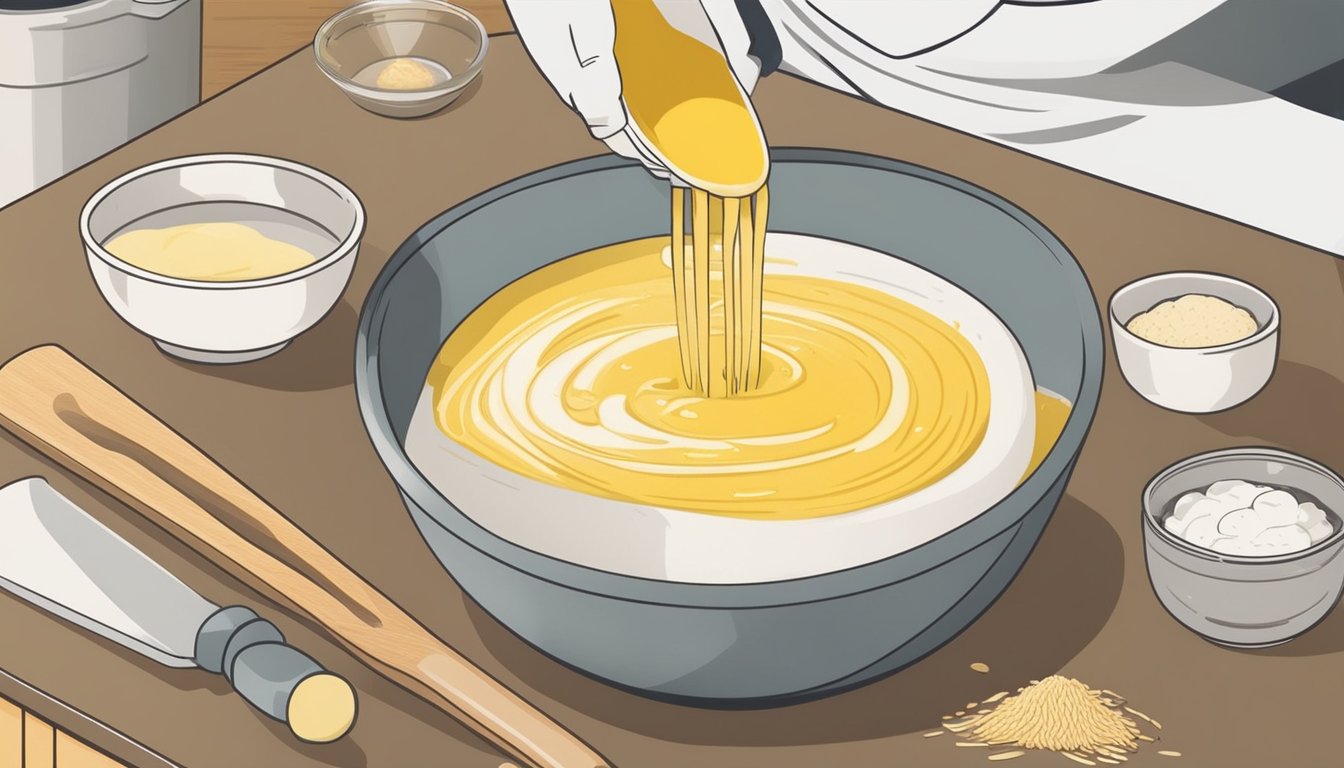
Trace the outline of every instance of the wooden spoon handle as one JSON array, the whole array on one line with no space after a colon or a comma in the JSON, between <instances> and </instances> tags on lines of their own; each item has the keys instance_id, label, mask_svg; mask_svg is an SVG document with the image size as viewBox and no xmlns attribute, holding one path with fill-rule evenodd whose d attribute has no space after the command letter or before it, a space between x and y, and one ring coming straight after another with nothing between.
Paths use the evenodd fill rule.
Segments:
<instances>
[{"instance_id":1,"label":"wooden spoon handle","mask_svg":"<svg viewBox=\"0 0 1344 768\"><path fill-rule=\"evenodd\" d=\"M218 563L254 587L313 618L370 667L445 711L511 755L539 768L602 768L608 764L587 745L445 644L208 456L60 347L44 346L27 351L0 367L0 425L136 510L211 561Z\"/></svg>"}]
</instances>

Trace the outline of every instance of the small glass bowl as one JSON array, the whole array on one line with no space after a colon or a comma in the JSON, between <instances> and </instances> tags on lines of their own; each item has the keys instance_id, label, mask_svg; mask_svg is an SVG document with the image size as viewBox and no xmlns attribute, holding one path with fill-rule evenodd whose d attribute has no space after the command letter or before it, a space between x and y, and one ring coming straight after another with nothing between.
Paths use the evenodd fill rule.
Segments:
<instances>
[{"instance_id":1,"label":"small glass bowl","mask_svg":"<svg viewBox=\"0 0 1344 768\"><path fill-rule=\"evenodd\" d=\"M358 105L380 115L401 118L418 117L436 112L456 100L481 72L490 40L482 23L468 11L440 0L366 0L337 13L320 26L313 41L317 66ZM410 59L431 72L432 85L416 89L390 89L377 86L379 75L394 59Z\"/></svg>"}]
</instances>

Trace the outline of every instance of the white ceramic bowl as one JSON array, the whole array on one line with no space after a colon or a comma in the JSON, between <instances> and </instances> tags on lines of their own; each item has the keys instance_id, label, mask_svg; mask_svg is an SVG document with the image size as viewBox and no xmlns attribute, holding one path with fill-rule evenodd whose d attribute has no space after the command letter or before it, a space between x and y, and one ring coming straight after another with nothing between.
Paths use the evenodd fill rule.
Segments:
<instances>
[{"instance_id":1,"label":"white ceramic bowl","mask_svg":"<svg viewBox=\"0 0 1344 768\"><path fill-rule=\"evenodd\" d=\"M1215 643L1237 647L1263 647L1285 642L1311 629L1331 612L1344 590L1344 528L1337 513L1344 509L1344 479L1324 465L1287 452L1268 448L1235 448L1193 456L1163 470L1144 488L1142 526L1147 569L1154 592L1167 611L1183 625ZM1325 509L1335 531L1328 538L1300 552L1275 556L1255 557L1224 554L1191 544L1167 531L1162 522L1180 496L1230 478L1289 490L1301 500L1305 495Z\"/></svg>"},{"instance_id":2,"label":"white ceramic bowl","mask_svg":"<svg viewBox=\"0 0 1344 768\"><path fill-rule=\"evenodd\" d=\"M432 390L424 388L406 437L406 452L425 477L441 489L450 489L459 508L486 529L528 549L596 569L649 579L720 584L777 581L839 571L905 552L957 528L996 504L1016 488L1029 465L1035 432L1034 384L1029 366L1013 334L992 311L958 286L916 265L847 242L788 233L770 233L771 274L810 275L859 284L897 296L955 325L979 353L985 366L993 405L981 444L965 462L937 482L908 495L853 512L795 520L759 520L719 516L598 497L524 477L491 462L441 433L434 419Z\"/></svg>"},{"instance_id":3,"label":"white ceramic bowl","mask_svg":"<svg viewBox=\"0 0 1344 768\"><path fill-rule=\"evenodd\" d=\"M361 107L383 116L405 118L428 115L445 107L461 96L482 70L489 45L488 35L480 20L466 10L440 0L365 0L335 14L320 26L314 38L314 53L319 69ZM412 90L394 90L377 87L377 77L387 62L399 58L412 58L432 72L436 80L430 87Z\"/></svg>"},{"instance_id":4,"label":"white ceramic bowl","mask_svg":"<svg viewBox=\"0 0 1344 768\"><path fill-rule=\"evenodd\" d=\"M1174 272L1149 276L1123 286L1111 297L1109 314L1115 351L1123 377L1136 392L1152 403L1171 410L1188 413L1212 413L1235 407L1259 393L1268 384L1276 365L1280 324L1280 309L1268 294L1245 282L1223 275L1199 272ZM1197 348L1175 348L1145 340L1125 328L1131 319L1163 302L1188 294L1198 294L1221 298L1252 313L1259 329L1247 338L1229 344Z\"/></svg>"},{"instance_id":5,"label":"white ceramic bowl","mask_svg":"<svg viewBox=\"0 0 1344 768\"><path fill-rule=\"evenodd\" d=\"M91 274L106 301L127 323L153 339L164 352L193 361L215 363L243 362L272 355L324 317L337 302L350 278L365 225L364 207L349 188L324 172L290 161L255 155L223 154L176 158L141 167L110 182L91 197L80 214L80 228ZM315 262L295 271L267 278L227 282L180 279L143 270L111 255L102 245L124 230L220 221L247 223L267 235L307 249L317 257Z\"/></svg>"}]
</instances>

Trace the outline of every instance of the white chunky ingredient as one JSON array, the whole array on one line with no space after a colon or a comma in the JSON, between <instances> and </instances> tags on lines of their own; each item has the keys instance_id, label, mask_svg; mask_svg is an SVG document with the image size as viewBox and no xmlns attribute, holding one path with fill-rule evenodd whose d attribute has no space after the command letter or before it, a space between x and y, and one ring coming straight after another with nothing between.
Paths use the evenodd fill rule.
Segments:
<instances>
[{"instance_id":1,"label":"white chunky ingredient","mask_svg":"<svg viewBox=\"0 0 1344 768\"><path fill-rule=\"evenodd\" d=\"M1236 480L1214 482L1205 492L1194 491L1181 496L1174 505L1172 513L1163 520L1164 528L1191 544L1222 553L1247 556L1267 556L1287 554L1303 550L1329 537L1335 531L1330 518L1320 507L1310 501L1301 503L1288 491Z\"/></svg>"}]
</instances>

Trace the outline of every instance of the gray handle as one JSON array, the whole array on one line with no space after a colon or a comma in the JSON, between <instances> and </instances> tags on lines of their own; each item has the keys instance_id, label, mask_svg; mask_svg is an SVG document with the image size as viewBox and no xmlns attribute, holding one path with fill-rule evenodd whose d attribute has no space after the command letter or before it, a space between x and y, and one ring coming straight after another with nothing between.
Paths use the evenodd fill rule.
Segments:
<instances>
[{"instance_id":1,"label":"gray handle","mask_svg":"<svg viewBox=\"0 0 1344 768\"><path fill-rule=\"evenodd\" d=\"M203 669L224 675L240 695L263 713L288 725L295 734L306 741L325 742L334 740L349 730L355 715L354 693L346 681L326 671L310 657L286 643L279 629L246 607L232 606L217 610L198 629L194 659Z\"/></svg>"}]
</instances>

